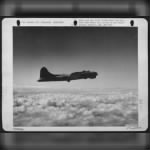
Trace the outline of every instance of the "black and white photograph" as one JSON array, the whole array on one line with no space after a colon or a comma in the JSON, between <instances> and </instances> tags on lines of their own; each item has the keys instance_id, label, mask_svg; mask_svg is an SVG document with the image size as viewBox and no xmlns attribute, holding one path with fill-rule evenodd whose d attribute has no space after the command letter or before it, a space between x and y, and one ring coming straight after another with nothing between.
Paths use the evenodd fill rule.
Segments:
<instances>
[{"instance_id":1,"label":"black and white photograph","mask_svg":"<svg viewBox=\"0 0 150 150\"><path fill-rule=\"evenodd\" d=\"M126 126L130 125L137 126L138 122L138 94L137 96L138 82L137 45L137 28L132 28L128 27L124 28L118 27L65 27L13 27L13 67L14 71L13 84L14 97L13 112L13 120L14 126L23 126L28 127L35 126L39 127L48 126L99 126L103 127L120 126Z\"/></svg>"},{"instance_id":2,"label":"black and white photograph","mask_svg":"<svg viewBox=\"0 0 150 150\"><path fill-rule=\"evenodd\" d=\"M7 131L85 131L142 131L147 129L148 123L148 107L147 70L147 24L145 20L141 19L97 19L79 18L75 19L71 18L37 19L7 19L3 21L3 77L3 104L2 108L3 114L3 128Z\"/></svg>"}]
</instances>

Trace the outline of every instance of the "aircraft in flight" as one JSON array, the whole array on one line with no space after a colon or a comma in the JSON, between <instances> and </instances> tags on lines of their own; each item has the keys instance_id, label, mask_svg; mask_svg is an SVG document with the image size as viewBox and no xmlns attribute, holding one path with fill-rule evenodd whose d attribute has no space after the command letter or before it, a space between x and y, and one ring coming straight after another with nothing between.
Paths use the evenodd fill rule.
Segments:
<instances>
[{"instance_id":1,"label":"aircraft in flight","mask_svg":"<svg viewBox=\"0 0 150 150\"><path fill-rule=\"evenodd\" d=\"M40 71L40 79L37 81L40 82L55 81L66 81L70 82L72 80L85 79L89 79L87 78L91 79L95 79L98 74L97 72L85 71L78 72L74 72L70 74L54 74L50 73L46 67L42 67Z\"/></svg>"}]
</instances>

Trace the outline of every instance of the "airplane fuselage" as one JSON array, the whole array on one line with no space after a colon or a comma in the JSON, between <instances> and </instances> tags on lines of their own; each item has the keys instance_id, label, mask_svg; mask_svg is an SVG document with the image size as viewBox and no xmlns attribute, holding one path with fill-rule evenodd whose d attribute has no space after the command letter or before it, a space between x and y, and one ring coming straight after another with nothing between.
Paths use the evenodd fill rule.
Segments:
<instances>
[{"instance_id":1,"label":"airplane fuselage","mask_svg":"<svg viewBox=\"0 0 150 150\"><path fill-rule=\"evenodd\" d=\"M76 72L69 74L53 74L49 72L48 71L45 67L43 67L40 72L40 79L37 81L41 82L54 81L68 81L68 82L72 80L85 79L92 79L97 78L95 77L99 74L96 72L86 71Z\"/></svg>"},{"instance_id":2,"label":"airplane fuselage","mask_svg":"<svg viewBox=\"0 0 150 150\"><path fill-rule=\"evenodd\" d=\"M69 75L57 75L54 77L41 78L37 81L41 82L54 81L68 81L69 79Z\"/></svg>"}]
</instances>

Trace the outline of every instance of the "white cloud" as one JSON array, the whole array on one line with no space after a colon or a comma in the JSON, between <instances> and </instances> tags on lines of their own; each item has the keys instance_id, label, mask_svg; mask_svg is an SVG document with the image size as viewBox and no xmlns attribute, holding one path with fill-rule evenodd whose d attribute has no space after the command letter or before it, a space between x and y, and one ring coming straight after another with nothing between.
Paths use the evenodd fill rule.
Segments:
<instances>
[{"instance_id":1,"label":"white cloud","mask_svg":"<svg viewBox=\"0 0 150 150\"><path fill-rule=\"evenodd\" d=\"M29 93L31 94L24 93L16 94L14 97L14 124L17 126L21 125L26 126L63 126L63 125L67 126L71 125L72 126L92 125L109 126L113 125L114 126L118 125L125 126L129 124L136 124L138 120L137 119L137 96L131 92L124 94L110 94L112 95L106 94L102 95L97 92L90 94L88 92L78 93L65 93L61 92L55 93L47 93L41 92L43 93Z\"/></svg>"}]
</instances>

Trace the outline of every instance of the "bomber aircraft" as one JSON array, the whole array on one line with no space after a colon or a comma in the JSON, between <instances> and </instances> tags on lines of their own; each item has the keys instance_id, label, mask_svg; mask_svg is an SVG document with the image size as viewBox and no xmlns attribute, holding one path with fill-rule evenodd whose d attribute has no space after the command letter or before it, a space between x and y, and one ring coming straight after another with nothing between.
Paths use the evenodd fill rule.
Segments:
<instances>
[{"instance_id":1,"label":"bomber aircraft","mask_svg":"<svg viewBox=\"0 0 150 150\"><path fill-rule=\"evenodd\" d=\"M74 72L70 74L54 74L50 73L46 67L42 67L40 71L40 79L37 81L40 82L55 81L66 81L70 82L72 80L85 79L89 79L87 78L91 79L95 79L98 74L97 72L85 71L78 72Z\"/></svg>"}]
</instances>

